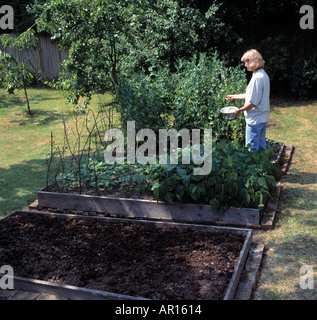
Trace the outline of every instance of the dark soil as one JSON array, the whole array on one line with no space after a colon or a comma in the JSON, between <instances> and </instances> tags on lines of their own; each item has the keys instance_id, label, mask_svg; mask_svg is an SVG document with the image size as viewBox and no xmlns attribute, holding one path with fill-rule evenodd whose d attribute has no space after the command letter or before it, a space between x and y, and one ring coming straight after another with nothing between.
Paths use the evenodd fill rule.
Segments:
<instances>
[{"instance_id":1,"label":"dark soil","mask_svg":"<svg viewBox=\"0 0 317 320\"><path fill-rule=\"evenodd\" d=\"M85 219L62 216L52 216L36 213L28 213L18 212L0 221L0 265L11 265L16 276L31 278L139 297L154 299L213 300L223 299L245 239L244 235L224 231L218 232L196 231L190 228L182 229L176 226L109 219L108 220L95 218Z\"/></svg>"}]
</instances>

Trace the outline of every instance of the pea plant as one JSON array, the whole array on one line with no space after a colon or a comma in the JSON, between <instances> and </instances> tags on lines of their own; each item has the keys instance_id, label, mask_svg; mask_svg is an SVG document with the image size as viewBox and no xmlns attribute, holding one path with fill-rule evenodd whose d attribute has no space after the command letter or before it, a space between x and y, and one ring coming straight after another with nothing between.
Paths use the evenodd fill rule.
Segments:
<instances>
[{"instance_id":1,"label":"pea plant","mask_svg":"<svg viewBox=\"0 0 317 320\"><path fill-rule=\"evenodd\" d=\"M103 152L106 146L104 139L104 132L113 126L114 117L110 107L106 109L102 104L97 113L89 109L82 110L78 109L74 109L69 120L64 114L62 115L64 132L62 144L58 145L54 138L53 133L51 133L51 144L50 153L46 158L47 169L46 190L52 184L57 188L59 192L64 188L69 190L76 188L80 194L86 189L88 178L94 177L94 184L89 180L89 187L93 187L97 190L101 187L99 180L103 173L99 171L100 165L95 159L99 159L103 156Z\"/></svg>"},{"instance_id":2,"label":"pea plant","mask_svg":"<svg viewBox=\"0 0 317 320\"><path fill-rule=\"evenodd\" d=\"M167 66L160 66L153 69L150 74L146 73L133 74L120 79L116 95L116 107L124 127L127 121L135 121L136 129L150 128L157 133L160 128L174 128L179 131L183 128L190 129L213 129L213 134L217 141L224 139L231 141L238 141L242 143L244 139L245 122L242 116L230 122L224 119L220 112L221 108L229 105L225 98L227 94L243 92L246 88L246 81L245 72L238 67L234 68L229 67L215 54L208 57L204 54L188 59L178 59L173 72ZM235 101L236 106L241 107L243 102Z\"/></svg>"}]
</instances>

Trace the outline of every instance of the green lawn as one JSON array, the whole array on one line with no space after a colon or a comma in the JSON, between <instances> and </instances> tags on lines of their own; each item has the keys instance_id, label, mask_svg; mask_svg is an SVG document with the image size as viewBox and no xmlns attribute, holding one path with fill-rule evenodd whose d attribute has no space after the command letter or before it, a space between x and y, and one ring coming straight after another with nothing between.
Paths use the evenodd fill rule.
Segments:
<instances>
[{"instance_id":1,"label":"green lawn","mask_svg":"<svg viewBox=\"0 0 317 320\"><path fill-rule=\"evenodd\" d=\"M268 138L294 145L296 149L290 170L283 182L281 209L274 229L260 234L259 238L265 242L266 250L258 286L255 293L254 299L317 299L317 290L304 290L299 287L300 267L305 264L311 265L315 272L315 288L317 288L317 164L316 156L317 152L317 111L317 102L301 103L278 101L273 101L272 124L268 130ZM36 200L36 191L46 185L46 156L50 151L50 133L54 132L55 140L59 141L63 135L63 126L60 112L70 115L72 108L68 106L61 92L47 89L29 89L31 110L36 113L32 116L26 116L26 106L22 92L9 96L5 91L0 89L0 217L19 209L26 209L28 204ZM99 97L94 97L91 108L98 108ZM103 102L110 102L111 97L106 95L101 98Z\"/></svg>"},{"instance_id":2,"label":"green lawn","mask_svg":"<svg viewBox=\"0 0 317 320\"><path fill-rule=\"evenodd\" d=\"M268 131L268 137L292 145L296 148L290 169L282 184L283 188L281 206L281 212L278 217L274 230L262 234L261 238L265 241L266 252L258 287L255 294L255 299L277 299L281 300L292 299L317 299L317 168L317 162L316 158L317 150L317 102L290 103L275 101L272 114L273 124ZM306 264L312 266L314 271L315 286L314 290L310 289L304 290L300 288L300 268Z\"/></svg>"},{"instance_id":3,"label":"green lawn","mask_svg":"<svg viewBox=\"0 0 317 320\"><path fill-rule=\"evenodd\" d=\"M31 109L34 115L28 116L26 112L26 104L23 92L18 92L14 95L9 95L2 89L0 89L0 202L0 217L18 209L24 209L32 202L36 199L36 191L46 185L46 174L47 170L46 161L46 157L50 151L50 139L52 130L57 143L62 141L63 133L63 124L61 114L64 113L66 117L71 115L73 108L67 104L62 92L51 89L29 89L28 92L30 97ZM100 101L105 102L111 102L111 97L107 95L94 97L91 104L91 109L97 109Z\"/></svg>"}]
</instances>

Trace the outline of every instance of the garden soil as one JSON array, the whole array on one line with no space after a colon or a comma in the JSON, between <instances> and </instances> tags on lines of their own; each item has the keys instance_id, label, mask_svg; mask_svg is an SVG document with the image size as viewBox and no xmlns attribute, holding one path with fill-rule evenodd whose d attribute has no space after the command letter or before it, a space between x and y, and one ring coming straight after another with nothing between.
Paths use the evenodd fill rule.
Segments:
<instances>
[{"instance_id":1,"label":"garden soil","mask_svg":"<svg viewBox=\"0 0 317 320\"><path fill-rule=\"evenodd\" d=\"M90 219L79 219L71 217L52 216L33 213L17 212L0 221L0 264L12 266L16 276L36 279L139 297L164 300L168 299L195 300L219 300L223 299L245 240L245 235L225 231L213 232L200 231L163 224L133 222L118 220Z\"/></svg>"}]
</instances>

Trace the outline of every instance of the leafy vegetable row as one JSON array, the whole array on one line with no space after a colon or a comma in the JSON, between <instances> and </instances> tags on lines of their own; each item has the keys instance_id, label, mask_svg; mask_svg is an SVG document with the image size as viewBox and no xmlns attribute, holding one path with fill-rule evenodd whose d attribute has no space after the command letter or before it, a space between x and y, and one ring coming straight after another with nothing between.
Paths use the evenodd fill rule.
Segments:
<instances>
[{"instance_id":1,"label":"leafy vegetable row","mask_svg":"<svg viewBox=\"0 0 317 320\"><path fill-rule=\"evenodd\" d=\"M138 192L151 191L157 200L172 202L183 202L209 204L215 209L222 211L231 206L238 207L263 208L272 190L282 175L280 168L275 164L271 160L275 151L271 148L252 153L245 147L235 142L220 141L213 146L212 163L212 171L207 175L198 176L193 174L194 163L188 164L182 164L181 153L180 151L178 164L165 164L137 165L120 164L109 165L102 159L88 159L83 163L80 171L82 179L85 183L87 188L94 188L98 190L133 190ZM70 168L60 175L58 179L59 184L69 189L76 187L79 181L78 170Z\"/></svg>"}]
</instances>

